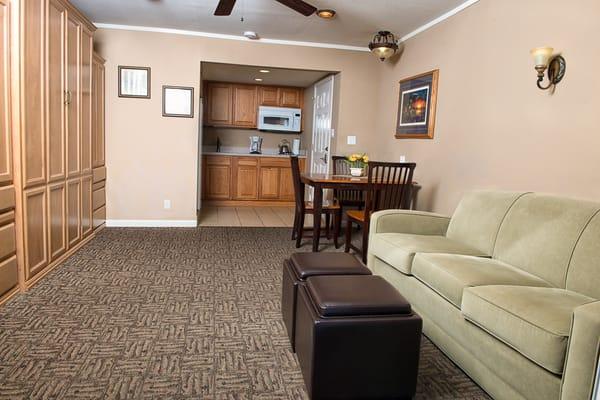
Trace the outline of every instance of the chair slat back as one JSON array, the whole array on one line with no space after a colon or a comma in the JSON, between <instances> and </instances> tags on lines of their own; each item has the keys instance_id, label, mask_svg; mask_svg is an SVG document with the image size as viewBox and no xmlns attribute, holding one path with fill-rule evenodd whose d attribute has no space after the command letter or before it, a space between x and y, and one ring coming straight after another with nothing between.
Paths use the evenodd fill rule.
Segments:
<instances>
[{"instance_id":1,"label":"chair slat back","mask_svg":"<svg viewBox=\"0 0 600 400\"><path fill-rule=\"evenodd\" d=\"M291 156L290 159L291 164L292 176L294 187L294 194L296 209L303 213L305 209L304 195L305 191L305 184L301 180L301 175L298 157L296 156Z\"/></svg>"},{"instance_id":2,"label":"chair slat back","mask_svg":"<svg viewBox=\"0 0 600 400\"><path fill-rule=\"evenodd\" d=\"M388 209L406 209L410 208L413 174L417 164L413 163L401 163L379 162L369 162L368 177L369 184L366 197L365 210L367 217L371 212Z\"/></svg>"},{"instance_id":3,"label":"chair slat back","mask_svg":"<svg viewBox=\"0 0 600 400\"><path fill-rule=\"evenodd\" d=\"M365 197L364 196L364 192L360 190L334 189L333 192L334 197L342 204L355 205L360 205L364 204ZM350 167L346 161L346 156L341 156L334 155L332 158L332 171L333 175L350 175Z\"/></svg>"}]
</instances>

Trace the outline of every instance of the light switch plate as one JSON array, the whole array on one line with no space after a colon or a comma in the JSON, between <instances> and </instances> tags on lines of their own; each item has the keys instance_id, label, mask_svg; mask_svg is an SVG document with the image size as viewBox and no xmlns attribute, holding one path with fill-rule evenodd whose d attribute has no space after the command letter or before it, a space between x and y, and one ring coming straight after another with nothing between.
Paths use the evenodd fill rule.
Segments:
<instances>
[{"instance_id":1,"label":"light switch plate","mask_svg":"<svg viewBox=\"0 0 600 400\"><path fill-rule=\"evenodd\" d=\"M163 205L164 209L171 209L171 201L169 200L164 200Z\"/></svg>"},{"instance_id":2,"label":"light switch plate","mask_svg":"<svg viewBox=\"0 0 600 400\"><path fill-rule=\"evenodd\" d=\"M406 156L404 155L400 155L399 159L401 163L402 161L402 163L406 162Z\"/></svg>"},{"instance_id":3,"label":"light switch plate","mask_svg":"<svg viewBox=\"0 0 600 400\"><path fill-rule=\"evenodd\" d=\"M347 144L350 145L356 145L356 136L347 136Z\"/></svg>"}]
</instances>

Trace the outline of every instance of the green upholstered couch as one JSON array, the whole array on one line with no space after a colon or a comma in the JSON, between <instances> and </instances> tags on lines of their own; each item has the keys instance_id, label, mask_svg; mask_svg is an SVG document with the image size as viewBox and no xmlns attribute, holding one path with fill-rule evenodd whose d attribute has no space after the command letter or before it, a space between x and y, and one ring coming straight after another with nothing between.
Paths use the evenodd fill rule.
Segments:
<instances>
[{"instance_id":1,"label":"green upholstered couch","mask_svg":"<svg viewBox=\"0 0 600 400\"><path fill-rule=\"evenodd\" d=\"M408 299L424 320L424 333L495 399L533 399L590 400L598 368L600 337L600 204L533 193L476 191L465 195L451 218L431 213L402 210L388 210L374 213L371 219L368 264L374 273L387 279Z\"/></svg>"}]
</instances>

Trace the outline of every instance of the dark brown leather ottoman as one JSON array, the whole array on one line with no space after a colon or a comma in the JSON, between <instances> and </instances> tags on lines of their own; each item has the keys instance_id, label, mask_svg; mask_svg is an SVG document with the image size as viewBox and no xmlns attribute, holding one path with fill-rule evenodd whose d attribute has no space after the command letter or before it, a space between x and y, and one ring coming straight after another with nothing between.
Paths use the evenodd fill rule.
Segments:
<instances>
[{"instance_id":1,"label":"dark brown leather ottoman","mask_svg":"<svg viewBox=\"0 0 600 400\"><path fill-rule=\"evenodd\" d=\"M379 276L318 276L308 278L305 285L299 286L296 322L296 351L310 399L408 399L415 395L422 325L422 319L411 310L410 304L387 282Z\"/></svg>"},{"instance_id":2,"label":"dark brown leather ottoman","mask_svg":"<svg viewBox=\"0 0 600 400\"><path fill-rule=\"evenodd\" d=\"M289 336L292 347L294 349L295 318L297 298L297 290L298 284L303 283L309 276L330 275L370 275L371 271L354 256L346 253L293 253L290 258L285 260L283 264L282 295L282 302L281 307L283 319Z\"/></svg>"}]
</instances>

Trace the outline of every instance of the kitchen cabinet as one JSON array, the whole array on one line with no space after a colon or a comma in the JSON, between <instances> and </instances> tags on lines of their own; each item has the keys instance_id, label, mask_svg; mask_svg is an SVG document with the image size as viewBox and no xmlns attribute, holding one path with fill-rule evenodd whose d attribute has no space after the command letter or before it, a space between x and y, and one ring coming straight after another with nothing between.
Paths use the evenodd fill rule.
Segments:
<instances>
[{"instance_id":1,"label":"kitchen cabinet","mask_svg":"<svg viewBox=\"0 0 600 400\"><path fill-rule=\"evenodd\" d=\"M105 187L106 183L105 150L105 60L96 53L93 53L92 66L92 94L91 137L92 179L92 213L91 220L92 228L95 230L104 226L106 217L105 205L106 201ZM86 218L84 226L89 226Z\"/></svg>"},{"instance_id":2,"label":"kitchen cabinet","mask_svg":"<svg viewBox=\"0 0 600 400\"><path fill-rule=\"evenodd\" d=\"M216 204L229 205L259 204L263 202L275 203L294 202L294 189L290 161L287 157L219 155L206 155L203 162L203 199L211 201ZM304 171L305 163L305 158L300 158L300 168Z\"/></svg>"},{"instance_id":3,"label":"kitchen cabinet","mask_svg":"<svg viewBox=\"0 0 600 400\"><path fill-rule=\"evenodd\" d=\"M304 89L297 87L282 87L216 82L204 82L204 102L205 108L203 124L206 126L256 129L259 106L287 107L292 108L302 108L304 100Z\"/></svg>"},{"instance_id":4,"label":"kitchen cabinet","mask_svg":"<svg viewBox=\"0 0 600 400\"><path fill-rule=\"evenodd\" d=\"M232 85L232 91L233 101L232 105L233 115L233 119L232 124L237 127L256 128L257 120L257 88L253 85Z\"/></svg>"}]
</instances>

